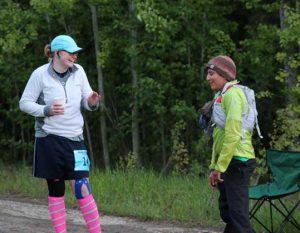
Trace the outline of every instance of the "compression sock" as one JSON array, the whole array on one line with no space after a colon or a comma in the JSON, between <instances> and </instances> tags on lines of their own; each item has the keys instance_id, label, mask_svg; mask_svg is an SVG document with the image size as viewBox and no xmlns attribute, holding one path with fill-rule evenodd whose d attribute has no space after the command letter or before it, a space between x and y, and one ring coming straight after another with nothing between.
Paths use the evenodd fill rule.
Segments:
<instances>
[{"instance_id":1,"label":"compression sock","mask_svg":"<svg viewBox=\"0 0 300 233\"><path fill-rule=\"evenodd\" d=\"M54 197L48 196L48 208L53 227L54 227L55 233L65 233L67 232L66 225L66 212L64 199L63 195L62 197Z\"/></svg>"},{"instance_id":2,"label":"compression sock","mask_svg":"<svg viewBox=\"0 0 300 233\"><path fill-rule=\"evenodd\" d=\"M82 214L87 225L87 226L89 233L101 233L101 230L100 221L98 209L92 194L90 194L82 199L78 199L78 203L80 207L81 211Z\"/></svg>"}]
</instances>

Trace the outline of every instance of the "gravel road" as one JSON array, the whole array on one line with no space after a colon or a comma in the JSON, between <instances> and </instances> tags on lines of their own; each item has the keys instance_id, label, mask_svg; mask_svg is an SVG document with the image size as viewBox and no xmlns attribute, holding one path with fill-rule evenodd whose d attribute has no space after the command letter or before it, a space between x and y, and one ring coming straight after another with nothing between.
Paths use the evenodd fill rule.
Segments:
<instances>
[{"instance_id":1,"label":"gravel road","mask_svg":"<svg viewBox=\"0 0 300 233\"><path fill-rule=\"evenodd\" d=\"M0 233L53 233L52 227L48 215L47 206L39 203L30 202L22 200L13 200L6 198L0 198ZM220 233L211 229L195 228L190 228L179 226L169 223L146 221L140 221L136 219L101 215L102 233ZM83 218L78 210L68 209L67 212L67 217L68 233L87 233L84 223Z\"/></svg>"}]
</instances>

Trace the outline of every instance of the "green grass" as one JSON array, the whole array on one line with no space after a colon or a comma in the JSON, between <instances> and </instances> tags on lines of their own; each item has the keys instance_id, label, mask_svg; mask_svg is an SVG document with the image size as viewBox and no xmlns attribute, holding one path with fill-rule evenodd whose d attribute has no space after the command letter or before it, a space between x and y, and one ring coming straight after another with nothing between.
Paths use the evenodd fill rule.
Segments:
<instances>
[{"instance_id":1,"label":"green grass","mask_svg":"<svg viewBox=\"0 0 300 233\"><path fill-rule=\"evenodd\" d=\"M270 212L269 203L265 202L262 206L260 210L255 214L256 218L269 228L270 228ZM295 206L296 202L300 200L300 193L292 195L283 198L283 203L287 206L289 210ZM281 214L277 214L279 213L273 208L273 220L274 232L278 232L279 229L284 218ZM299 230L298 230L289 223L287 225L282 232L283 233L299 233ZM258 233L262 233L266 232L264 228L256 222L254 226ZM287 213L286 212L281 205L278 200L273 200L273 202L279 209L285 213ZM296 218L298 223L300 223L300 215L299 206L297 211L296 209L296 213L292 216ZM251 201L251 205L252 205L256 202L255 201Z\"/></svg>"},{"instance_id":2,"label":"green grass","mask_svg":"<svg viewBox=\"0 0 300 233\"><path fill-rule=\"evenodd\" d=\"M99 173L95 174L91 179L93 191L97 196L97 202L100 203L101 209L107 213L128 216L135 216L147 219L155 219L174 220L188 222L200 222L205 225L215 223L219 221L217 214L217 207L212 203L208 207L207 202L211 197L212 193L208 188L206 182L195 178L189 178L173 176L171 177L160 177L155 173L150 171L146 172L142 171L122 172Z\"/></svg>"},{"instance_id":3,"label":"green grass","mask_svg":"<svg viewBox=\"0 0 300 233\"><path fill-rule=\"evenodd\" d=\"M201 180L197 177L179 176L175 176L161 177L156 173L152 171L133 171L126 172L120 171L105 172L97 171L92 173L90 179L93 194L102 213L120 216L131 216L143 219L155 220L179 221L191 226L196 225L211 226L219 228L224 225L220 219L217 205L218 191L213 191L208 187L206 178ZM44 199L46 204L47 189L46 182L41 179L33 178L31 174L31 169L27 168L15 168L3 169L0 169L0 195L5 195L16 194L31 198ZM66 192L67 207L77 208L77 203L68 185ZM259 217L264 223L269 224L269 213L267 208L263 208ZM255 223L254 227L260 233L265 231ZM280 221L280 217L275 214L274 219L275 223ZM287 232L292 233L297 232L292 228L288 228ZM300 197L295 195L294 201ZM300 219L299 213L296 219ZM290 202L290 198L286 201Z\"/></svg>"}]
</instances>

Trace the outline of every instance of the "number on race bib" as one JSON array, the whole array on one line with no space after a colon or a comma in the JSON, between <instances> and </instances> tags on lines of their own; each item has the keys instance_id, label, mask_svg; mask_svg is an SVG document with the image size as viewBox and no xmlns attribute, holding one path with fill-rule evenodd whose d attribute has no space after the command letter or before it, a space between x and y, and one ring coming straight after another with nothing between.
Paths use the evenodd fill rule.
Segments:
<instances>
[{"instance_id":1,"label":"number on race bib","mask_svg":"<svg viewBox=\"0 0 300 233\"><path fill-rule=\"evenodd\" d=\"M90 163L90 162L89 158L87 154L87 150L74 150L74 154L75 166L74 170L77 171L89 171Z\"/></svg>"}]
</instances>

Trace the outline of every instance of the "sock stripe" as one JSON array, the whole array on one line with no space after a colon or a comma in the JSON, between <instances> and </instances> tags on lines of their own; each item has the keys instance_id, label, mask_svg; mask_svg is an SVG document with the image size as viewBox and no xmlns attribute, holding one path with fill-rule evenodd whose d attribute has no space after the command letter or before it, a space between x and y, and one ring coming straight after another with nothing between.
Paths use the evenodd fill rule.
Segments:
<instances>
[{"instance_id":1,"label":"sock stripe","mask_svg":"<svg viewBox=\"0 0 300 233\"><path fill-rule=\"evenodd\" d=\"M53 221L57 221L66 217L65 213L64 215L62 215L56 218L53 218Z\"/></svg>"},{"instance_id":2,"label":"sock stripe","mask_svg":"<svg viewBox=\"0 0 300 233\"><path fill-rule=\"evenodd\" d=\"M97 215L96 217L87 221L87 223L89 223L93 222L100 219L99 218Z\"/></svg>"},{"instance_id":3,"label":"sock stripe","mask_svg":"<svg viewBox=\"0 0 300 233\"><path fill-rule=\"evenodd\" d=\"M60 208L62 209L54 210L49 210L51 215L52 214L63 212L65 211L65 208Z\"/></svg>"},{"instance_id":4,"label":"sock stripe","mask_svg":"<svg viewBox=\"0 0 300 233\"><path fill-rule=\"evenodd\" d=\"M85 216L90 214L94 212L96 212L97 208L98 207L94 207L94 208L82 214Z\"/></svg>"},{"instance_id":5,"label":"sock stripe","mask_svg":"<svg viewBox=\"0 0 300 233\"><path fill-rule=\"evenodd\" d=\"M93 227L90 227L89 230L93 230L99 228L100 228L100 223L101 222L97 223L97 225Z\"/></svg>"},{"instance_id":6,"label":"sock stripe","mask_svg":"<svg viewBox=\"0 0 300 233\"><path fill-rule=\"evenodd\" d=\"M91 201L82 206L81 208L85 208L94 203L95 203L94 200L91 200Z\"/></svg>"},{"instance_id":7,"label":"sock stripe","mask_svg":"<svg viewBox=\"0 0 300 233\"><path fill-rule=\"evenodd\" d=\"M66 223L64 222L55 224L54 225L55 228L61 226L62 226Z\"/></svg>"},{"instance_id":8,"label":"sock stripe","mask_svg":"<svg viewBox=\"0 0 300 233\"><path fill-rule=\"evenodd\" d=\"M64 204L64 201L59 201L61 202L51 202L47 205L50 207L59 205Z\"/></svg>"}]
</instances>

